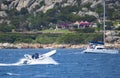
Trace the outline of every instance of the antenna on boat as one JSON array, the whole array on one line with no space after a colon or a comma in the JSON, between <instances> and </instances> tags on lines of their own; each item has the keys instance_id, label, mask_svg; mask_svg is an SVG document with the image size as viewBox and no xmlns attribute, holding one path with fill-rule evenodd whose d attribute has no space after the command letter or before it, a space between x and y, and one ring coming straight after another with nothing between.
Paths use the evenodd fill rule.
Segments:
<instances>
[{"instance_id":1,"label":"antenna on boat","mask_svg":"<svg viewBox=\"0 0 120 78\"><path fill-rule=\"evenodd\" d=\"M103 12L104 10L103 19L103 40L105 46L105 0L103 0Z\"/></svg>"}]
</instances>

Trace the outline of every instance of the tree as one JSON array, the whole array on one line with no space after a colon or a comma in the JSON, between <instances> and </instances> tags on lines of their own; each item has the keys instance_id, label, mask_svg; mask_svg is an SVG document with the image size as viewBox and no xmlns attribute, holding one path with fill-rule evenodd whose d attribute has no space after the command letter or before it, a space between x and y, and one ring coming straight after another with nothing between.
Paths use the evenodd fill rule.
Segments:
<instances>
[{"instance_id":1,"label":"tree","mask_svg":"<svg viewBox=\"0 0 120 78\"><path fill-rule=\"evenodd\" d=\"M3 1L3 5L4 4L8 6L12 1L5 1L7 0Z\"/></svg>"},{"instance_id":2,"label":"tree","mask_svg":"<svg viewBox=\"0 0 120 78\"><path fill-rule=\"evenodd\" d=\"M15 29L16 28L12 25L7 25L1 24L0 27L0 32L11 32L13 30L11 29Z\"/></svg>"},{"instance_id":3,"label":"tree","mask_svg":"<svg viewBox=\"0 0 120 78\"><path fill-rule=\"evenodd\" d=\"M23 8L20 10L20 14L25 15L29 13L27 9L28 8L23 7L25 8Z\"/></svg>"},{"instance_id":4,"label":"tree","mask_svg":"<svg viewBox=\"0 0 120 78\"><path fill-rule=\"evenodd\" d=\"M93 16L86 15L80 18L82 19L80 20L92 22L97 20L97 18Z\"/></svg>"},{"instance_id":5,"label":"tree","mask_svg":"<svg viewBox=\"0 0 120 78\"><path fill-rule=\"evenodd\" d=\"M112 17L114 18L112 19L119 19L120 17L120 9L114 12L113 13Z\"/></svg>"},{"instance_id":6,"label":"tree","mask_svg":"<svg viewBox=\"0 0 120 78\"><path fill-rule=\"evenodd\" d=\"M100 17L102 15L103 11L103 6L102 5L98 5L95 9L95 13L96 11L99 15Z\"/></svg>"},{"instance_id":7,"label":"tree","mask_svg":"<svg viewBox=\"0 0 120 78\"><path fill-rule=\"evenodd\" d=\"M10 19L15 16L19 16L19 11L17 11L14 7L13 9L7 10L6 11L7 15L8 14L9 19Z\"/></svg>"}]
</instances>

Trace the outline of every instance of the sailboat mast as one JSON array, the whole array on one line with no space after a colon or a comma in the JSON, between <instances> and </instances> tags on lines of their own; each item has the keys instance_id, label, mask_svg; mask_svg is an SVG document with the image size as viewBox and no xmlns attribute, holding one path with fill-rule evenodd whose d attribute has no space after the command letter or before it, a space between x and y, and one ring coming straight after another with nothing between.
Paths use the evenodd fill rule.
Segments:
<instances>
[{"instance_id":1,"label":"sailboat mast","mask_svg":"<svg viewBox=\"0 0 120 78\"><path fill-rule=\"evenodd\" d=\"M105 19L106 21L105 16L105 0L103 0L103 12L104 10L103 19L103 38L104 46L106 42L105 41Z\"/></svg>"}]
</instances>

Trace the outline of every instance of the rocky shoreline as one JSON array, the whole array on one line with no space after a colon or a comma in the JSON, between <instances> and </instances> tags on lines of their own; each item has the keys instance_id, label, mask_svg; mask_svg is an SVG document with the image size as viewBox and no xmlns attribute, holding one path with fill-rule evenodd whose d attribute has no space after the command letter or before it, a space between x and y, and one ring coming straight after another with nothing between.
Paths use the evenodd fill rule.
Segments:
<instances>
[{"instance_id":1,"label":"rocky shoreline","mask_svg":"<svg viewBox=\"0 0 120 78\"><path fill-rule=\"evenodd\" d=\"M41 48L52 48L50 49L55 48L83 48L87 47L87 44L71 45L73 44L40 44L36 43L34 44L30 43L32 44L28 43L20 43L16 44L8 43L0 43L0 49L19 49L32 48L36 48L34 49ZM115 48L120 49L120 44L114 43L116 44L108 44L107 42L106 47L109 48Z\"/></svg>"}]
</instances>

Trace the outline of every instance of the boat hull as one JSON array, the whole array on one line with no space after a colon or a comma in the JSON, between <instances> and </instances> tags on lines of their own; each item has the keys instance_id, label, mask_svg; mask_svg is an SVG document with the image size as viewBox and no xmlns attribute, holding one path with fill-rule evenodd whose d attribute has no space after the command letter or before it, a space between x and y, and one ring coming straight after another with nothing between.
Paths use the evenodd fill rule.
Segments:
<instances>
[{"instance_id":1,"label":"boat hull","mask_svg":"<svg viewBox=\"0 0 120 78\"><path fill-rule=\"evenodd\" d=\"M46 57L48 58L40 59L31 59L33 60L24 59L19 62L19 65L27 65L40 64L59 64L57 62L50 57Z\"/></svg>"},{"instance_id":2,"label":"boat hull","mask_svg":"<svg viewBox=\"0 0 120 78\"><path fill-rule=\"evenodd\" d=\"M82 53L100 53L113 54L118 54L120 52L118 50L108 49L86 49L82 51L84 52Z\"/></svg>"}]
</instances>

